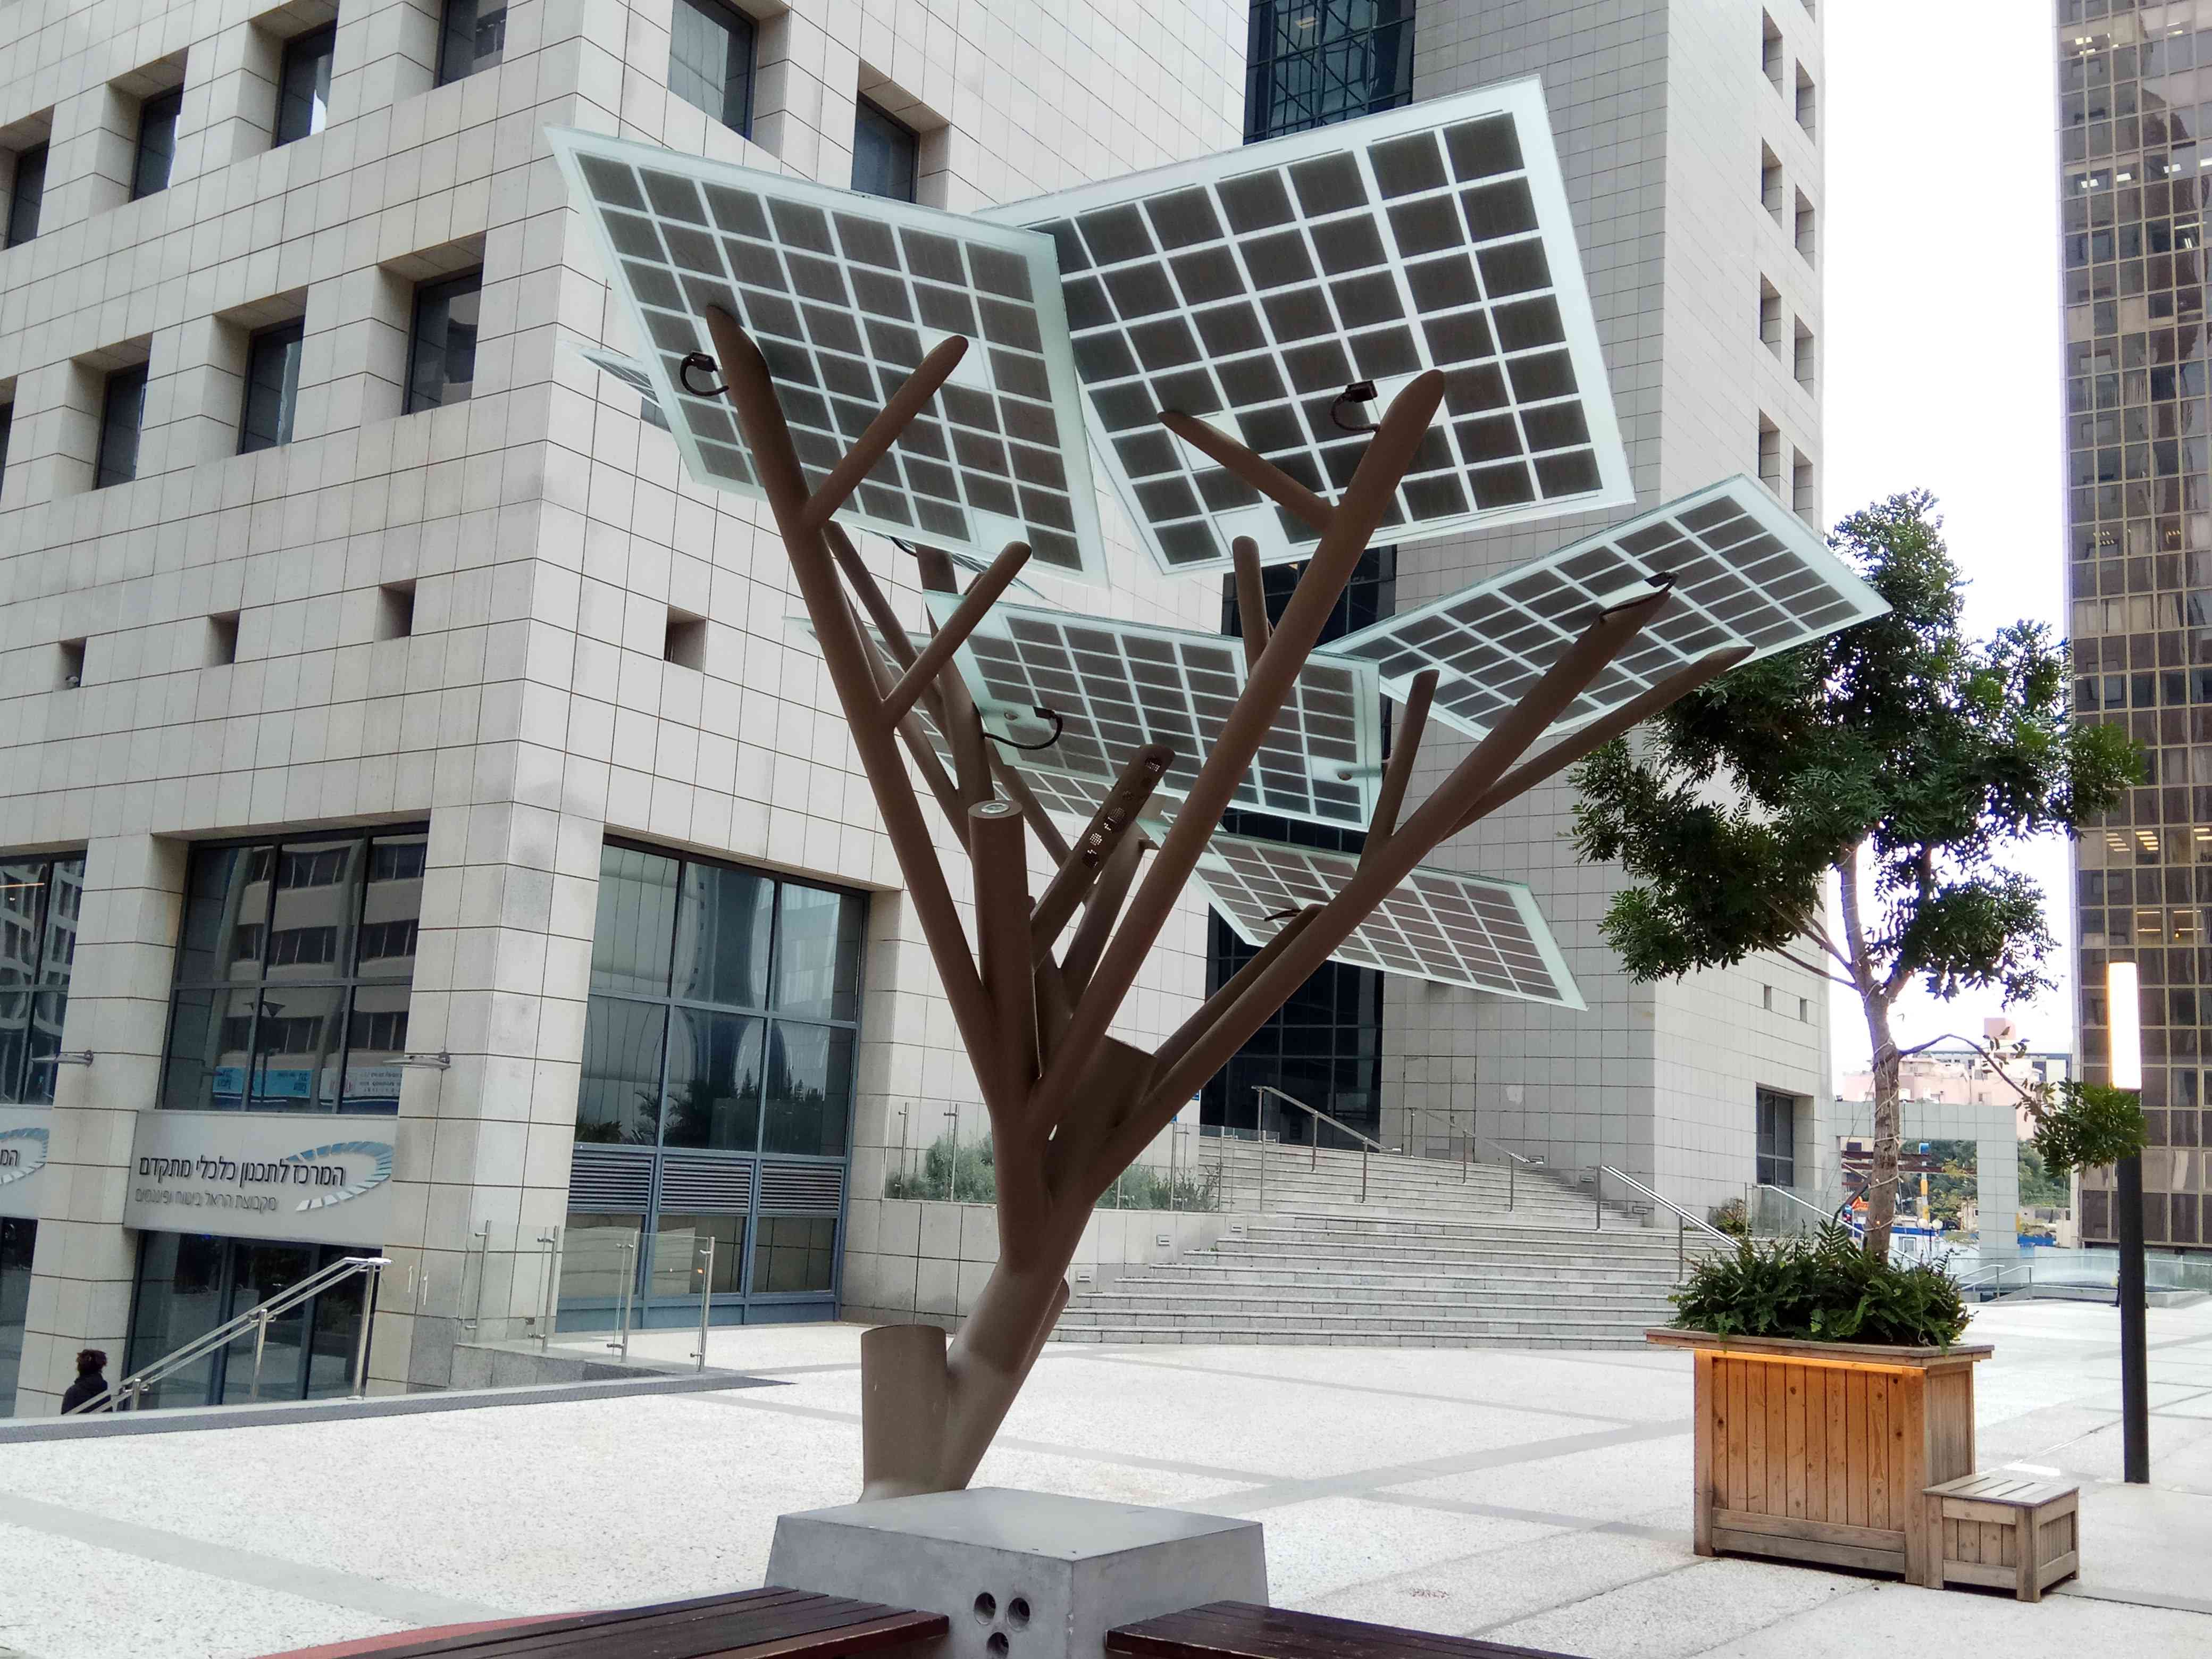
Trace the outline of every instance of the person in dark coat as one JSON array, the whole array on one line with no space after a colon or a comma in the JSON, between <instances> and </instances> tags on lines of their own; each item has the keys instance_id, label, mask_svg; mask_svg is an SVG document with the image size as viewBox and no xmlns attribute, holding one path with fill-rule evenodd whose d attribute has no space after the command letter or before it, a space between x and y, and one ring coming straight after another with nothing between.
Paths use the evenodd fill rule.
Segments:
<instances>
[{"instance_id":1,"label":"person in dark coat","mask_svg":"<svg viewBox=\"0 0 2212 1659\"><path fill-rule=\"evenodd\" d=\"M78 1376L64 1395L62 1409L64 1414L75 1413L88 1401L99 1400L102 1402L94 1409L103 1411L112 1410L112 1403L102 1398L108 1394L110 1386L103 1373L108 1358L104 1351L88 1348L79 1352L76 1358Z\"/></svg>"}]
</instances>

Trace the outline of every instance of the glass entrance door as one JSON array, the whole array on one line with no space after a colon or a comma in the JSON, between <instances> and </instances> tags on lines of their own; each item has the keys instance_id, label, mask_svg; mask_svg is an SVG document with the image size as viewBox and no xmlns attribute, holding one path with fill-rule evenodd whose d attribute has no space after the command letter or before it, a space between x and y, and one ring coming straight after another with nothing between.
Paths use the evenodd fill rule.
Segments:
<instances>
[{"instance_id":1,"label":"glass entrance door","mask_svg":"<svg viewBox=\"0 0 2212 1659\"><path fill-rule=\"evenodd\" d=\"M143 1239L127 1362L122 1375L135 1371L275 1297L329 1263L347 1256L374 1254L374 1249L149 1232ZM353 1392L355 1360L363 1310L364 1280L356 1275L275 1318L261 1346L257 1392L255 1337L249 1332L157 1383L145 1398L149 1407L180 1407L341 1396Z\"/></svg>"}]
</instances>

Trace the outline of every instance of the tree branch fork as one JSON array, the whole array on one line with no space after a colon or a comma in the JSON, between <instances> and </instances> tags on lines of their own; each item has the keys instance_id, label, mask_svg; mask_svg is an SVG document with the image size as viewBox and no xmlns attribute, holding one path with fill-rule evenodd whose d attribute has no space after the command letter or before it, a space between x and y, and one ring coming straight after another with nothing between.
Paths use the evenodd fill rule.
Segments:
<instances>
[{"instance_id":1,"label":"tree branch fork","mask_svg":"<svg viewBox=\"0 0 2212 1659\"><path fill-rule=\"evenodd\" d=\"M716 361L981 1092L994 1142L1001 1258L956 1338L929 1326L888 1326L864 1340L864 1483L867 1498L959 1488L971 1475L1066 1302L1065 1273L1097 1199L1189 1098L1438 845L1747 655L1717 651L1530 759L1542 733L1650 621L1668 596L1658 588L1589 617L1574 644L1415 810L1404 811L1436 677L1425 673L1409 695L1364 853L1341 892L1301 912L1149 1055L1108 1034L1366 549L1442 400L1443 376L1425 373L1397 394L1340 499L1328 503L1234 441L1170 410L1162 423L1320 531L1320 543L1272 628L1260 608L1258 549L1243 538L1233 547L1240 592L1250 596L1245 686L1157 847L1138 826L1176 756L1158 746L1134 754L1079 835L1066 840L988 738L954 659L1030 556L1025 544L1008 545L919 643L832 516L951 375L969 346L957 336L933 348L817 488L809 488L760 350L732 316L708 311ZM973 939L920 804L915 777L937 801L972 870ZM950 559L922 550L924 586L957 592ZM1035 836L1054 869L1032 894L1029 842ZM949 770L916 714L934 723L952 760Z\"/></svg>"}]
</instances>

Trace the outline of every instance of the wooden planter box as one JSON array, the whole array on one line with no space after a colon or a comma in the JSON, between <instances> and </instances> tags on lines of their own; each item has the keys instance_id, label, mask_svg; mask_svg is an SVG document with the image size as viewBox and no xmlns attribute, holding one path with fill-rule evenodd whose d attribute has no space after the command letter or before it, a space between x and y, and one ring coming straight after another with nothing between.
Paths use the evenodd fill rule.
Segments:
<instances>
[{"instance_id":1,"label":"wooden planter box","mask_svg":"<svg viewBox=\"0 0 2212 1659\"><path fill-rule=\"evenodd\" d=\"M1718 1336L1666 1328L1646 1331L1647 1341L1695 1352L1695 1543L1698 1554L1744 1553L1897 1573L1913 1584L1941 1587L1942 1563L1934 1558L1935 1517L1924 1489L1974 1472L1973 1365L1994 1352L1986 1345L1937 1349Z\"/></svg>"}]
</instances>

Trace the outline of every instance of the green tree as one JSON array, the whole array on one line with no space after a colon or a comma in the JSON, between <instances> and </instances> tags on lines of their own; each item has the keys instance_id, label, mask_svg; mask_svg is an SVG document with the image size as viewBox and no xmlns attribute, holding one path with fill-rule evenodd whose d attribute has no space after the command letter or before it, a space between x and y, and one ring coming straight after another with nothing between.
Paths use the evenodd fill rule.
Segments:
<instances>
[{"instance_id":1,"label":"green tree","mask_svg":"<svg viewBox=\"0 0 2212 1659\"><path fill-rule=\"evenodd\" d=\"M2064 1207L2071 1201L2069 1183L2051 1171L2042 1154L2032 1143L2022 1141L2018 1149L2019 1189L2021 1207Z\"/></svg>"},{"instance_id":2,"label":"green tree","mask_svg":"<svg viewBox=\"0 0 2212 1659\"><path fill-rule=\"evenodd\" d=\"M1842 520L1830 543L1890 605L1889 612L1826 640L1748 665L1686 696L1644 727L1640 744L1616 739L1577 769L1576 845L1585 859L1620 860L1633 881L1611 903L1603 932L1636 978L1652 981L1773 951L1851 989L1863 1007L1874 1061L1875 1102L1866 1249L1885 1255L1897 1197L1899 1049L1892 1032L1892 1007L1916 979L1939 1000L1987 987L2017 1002L2047 988L2044 963L2053 945L2038 886L2001 860L2016 842L2106 812L2142 775L2138 757L2120 727L2069 723L2067 650L2041 623L2017 622L1978 641L1962 634L1960 583L1929 494L1916 490L1884 500ZM1709 786L1724 773L1740 786L1725 799ZM1839 901L1832 921L1825 892L1832 876Z\"/></svg>"}]
</instances>

